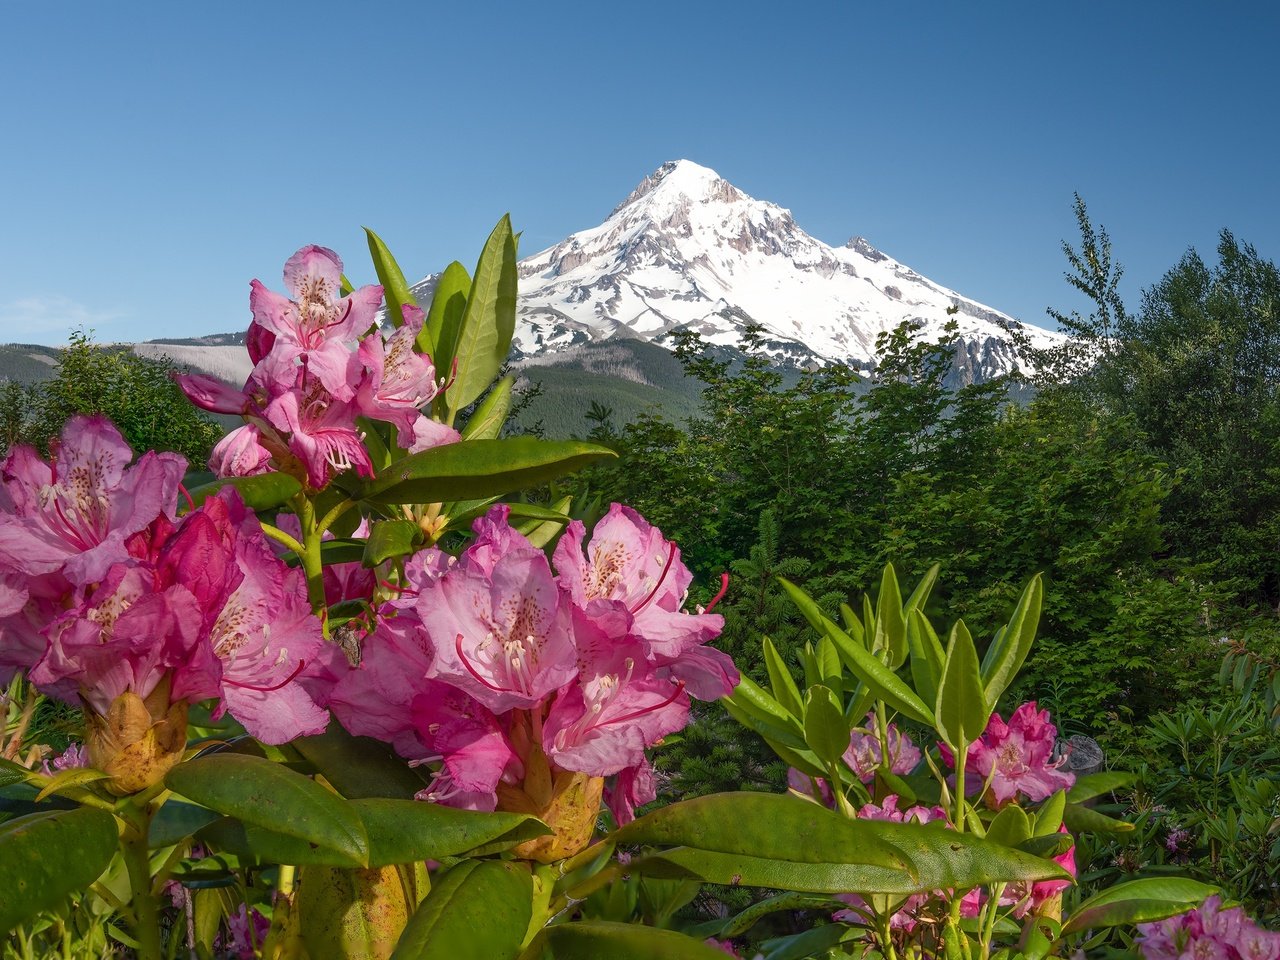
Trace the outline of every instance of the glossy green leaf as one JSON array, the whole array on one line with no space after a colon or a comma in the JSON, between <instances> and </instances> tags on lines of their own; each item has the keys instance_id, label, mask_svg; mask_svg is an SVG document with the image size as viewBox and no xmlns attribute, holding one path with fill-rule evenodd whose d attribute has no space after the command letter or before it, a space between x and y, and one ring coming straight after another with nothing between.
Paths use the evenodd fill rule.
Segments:
<instances>
[{"instance_id":1,"label":"glossy green leaf","mask_svg":"<svg viewBox=\"0 0 1280 960\"><path fill-rule=\"evenodd\" d=\"M983 733L990 715L979 670L979 662L973 639L962 620L954 624L949 640L944 669L936 700L936 728L953 750L963 750Z\"/></svg>"},{"instance_id":2,"label":"glossy green leaf","mask_svg":"<svg viewBox=\"0 0 1280 960\"><path fill-rule=\"evenodd\" d=\"M164 803L151 821L148 838L149 846L154 849L173 845L197 832L219 818L219 814L206 808L171 798Z\"/></svg>"},{"instance_id":3,"label":"glossy green leaf","mask_svg":"<svg viewBox=\"0 0 1280 960\"><path fill-rule=\"evenodd\" d=\"M0 788L19 783L25 783L33 774L30 770L10 760L0 758Z\"/></svg>"},{"instance_id":4,"label":"glossy green leaf","mask_svg":"<svg viewBox=\"0 0 1280 960\"><path fill-rule=\"evenodd\" d=\"M364 567L371 568L389 559L408 555L413 552L421 537L421 530L415 522L407 519L377 520L371 525L369 535L364 547L361 560Z\"/></svg>"},{"instance_id":5,"label":"glossy green leaf","mask_svg":"<svg viewBox=\"0 0 1280 960\"><path fill-rule=\"evenodd\" d=\"M929 726L934 725L932 712L908 685L862 646L821 613L804 591L784 578L779 577L778 581L811 624L833 640L843 662L857 676L880 698L895 709Z\"/></svg>"},{"instance_id":6,"label":"glossy green leaf","mask_svg":"<svg viewBox=\"0 0 1280 960\"><path fill-rule=\"evenodd\" d=\"M601 445L579 441L546 441L528 435L508 438L467 441L429 449L402 459L364 489L363 500L382 504L422 504L498 495L538 485L567 473L571 473L599 459L617 457L615 452Z\"/></svg>"},{"instance_id":7,"label":"glossy green leaf","mask_svg":"<svg viewBox=\"0 0 1280 960\"><path fill-rule=\"evenodd\" d=\"M1046 799L1035 814L1033 831L1036 836L1044 836L1057 833L1062 824L1067 800L1067 795L1065 791L1059 790Z\"/></svg>"},{"instance_id":8,"label":"glossy green leaf","mask_svg":"<svg viewBox=\"0 0 1280 960\"><path fill-rule=\"evenodd\" d=\"M1178 914L1199 905L1209 896L1219 892L1217 887L1182 877L1166 877L1133 880L1110 887L1080 904L1063 927L1063 935L1091 929L1096 929L1154 921Z\"/></svg>"},{"instance_id":9,"label":"glossy green leaf","mask_svg":"<svg viewBox=\"0 0 1280 960\"><path fill-rule=\"evenodd\" d=\"M337 723L332 721L323 733L294 739L292 746L341 794L348 799L385 798L410 800L429 784L421 775L418 768L412 768L387 744L374 738L353 736Z\"/></svg>"},{"instance_id":10,"label":"glossy green leaf","mask_svg":"<svg viewBox=\"0 0 1280 960\"><path fill-rule=\"evenodd\" d=\"M846 722L843 707L829 688L821 684L809 688L806 694L803 712L805 741L820 761L828 765L838 763L850 744L850 727Z\"/></svg>"},{"instance_id":11,"label":"glossy green leaf","mask_svg":"<svg viewBox=\"0 0 1280 960\"><path fill-rule=\"evenodd\" d=\"M850 606L842 602L839 607L846 632L857 642L865 646L865 633L862 623Z\"/></svg>"},{"instance_id":12,"label":"glossy green leaf","mask_svg":"<svg viewBox=\"0 0 1280 960\"><path fill-rule=\"evenodd\" d=\"M386 307L387 318L398 329L404 322L402 307L406 305L417 306L417 302L397 262L379 236L373 231L366 227L367 240L374 267L383 291ZM433 353L428 348L427 353Z\"/></svg>"},{"instance_id":13,"label":"glossy green leaf","mask_svg":"<svg viewBox=\"0 0 1280 960\"><path fill-rule=\"evenodd\" d=\"M302 942L309 957L341 960L383 960L393 951L416 902L396 870L360 870L307 866L300 871L295 906ZM263 956L290 956L292 951L264 951Z\"/></svg>"},{"instance_id":14,"label":"glossy green leaf","mask_svg":"<svg viewBox=\"0 0 1280 960\"><path fill-rule=\"evenodd\" d=\"M390 960L513 960L519 953L531 919L533 887L532 877L525 866L516 862L466 860L435 878L430 893L411 918Z\"/></svg>"},{"instance_id":15,"label":"glossy green leaf","mask_svg":"<svg viewBox=\"0 0 1280 960\"><path fill-rule=\"evenodd\" d=\"M457 367L453 382L446 392L446 402L450 410L459 410L476 400L491 383L507 357L515 325L518 274L515 245L509 215L504 215L487 240L476 267L454 350Z\"/></svg>"},{"instance_id":16,"label":"glossy green leaf","mask_svg":"<svg viewBox=\"0 0 1280 960\"><path fill-rule=\"evenodd\" d=\"M820 638L815 650L821 683L830 688L839 698L843 691L843 669L838 650L829 636L824 635Z\"/></svg>"},{"instance_id":17,"label":"glossy green leaf","mask_svg":"<svg viewBox=\"0 0 1280 960\"><path fill-rule=\"evenodd\" d=\"M110 778L110 774L90 768L73 768L60 771L52 777L48 783L36 794L35 801L39 802L52 795L66 795L71 792L97 782Z\"/></svg>"},{"instance_id":18,"label":"glossy green leaf","mask_svg":"<svg viewBox=\"0 0 1280 960\"><path fill-rule=\"evenodd\" d=\"M326 566L345 563L359 563L363 560L366 543L365 539L345 538L322 541L320 548L322 563ZM300 558L290 550L284 557L286 563L292 567L300 567Z\"/></svg>"},{"instance_id":19,"label":"glossy green leaf","mask_svg":"<svg viewBox=\"0 0 1280 960\"><path fill-rule=\"evenodd\" d=\"M1015 804L1010 804L1000 810L987 828L986 838L991 841L1009 847L1015 847L1032 838L1032 823L1026 812Z\"/></svg>"},{"instance_id":20,"label":"glossy green leaf","mask_svg":"<svg viewBox=\"0 0 1280 960\"><path fill-rule=\"evenodd\" d=\"M936 563L929 568L904 605L904 615L908 615L913 610L923 612L938 578L940 570L940 565Z\"/></svg>"},{"instance_id":21,"label":"glossy green leaf","mask_svg":"<svg viewBox=\"0 0 1280 960\"><path fill-rule=\"evenodd\" d=\"M839 923L828 923L813 927L798 934L767 940L761 946L765 960L809 960L816 957L829 957L831 948L839 944L847 937L858 933L847 926Z\"/></svg>"},{"instance_id":22,"label":"glossy green leaf","mask_svg":"<svg viewBox=\"0 0 1280 960\"><path fill-rule=\"evenodd\" d=\"M907 654L906 630L901 593L894 569L892 564L887 564L884 569L876 607L875 632L872 647L872 653L885 653L887 665L894 671L905 662Z\"/></svg>"},{"instance_id":23,"label":"glossy green leaf","mask_svg":"<svg viewBox=\"0 0 1280 960\"><path fill-rule=\"evenodd\" d=\"M907 637L910 656L910 670L915 690L926 703L936 703L938 689L941 679L945 662L945 653L935 631L925 616L917 609L912 609L907 616Z\"/></svg>"},{"instance_id":24,"label":"glossy green leaf","mask_svg":"<svg viewBox=\"0 0 1280 960\"><path fill-rule=\"evenodd\" d=\"M451 377L451 370L471 282L470 274L461 263L454 261L449 264L437 280L423 333L418 338L419 351L429 353L432 357L438 377ZM434 353L430 348L433 343L435 347Z\"/></svg>"},{"instance_id":25,"label":"glossy green leaf","mask_svg":"<svg viewBox=\"0 0 1280 960\"><path fill-rule=\"evenodd\" d=\"M479 404L461 431L464 440L483 439L494 439L499 437L509 414L512 402L513 377L507 376L498 381Z\"/></svg>"},{"instance_id":26,"label":"glossy green leaf","mask_svg":"<svg viewBox=\"0 0 1280 960\"><path fill-rule=\"evenodd\" d=\"M554 504L550 510L544 510L546 517L541 521L532 526L526 531L522 531L532 545L539 548L544 548L563 531L571 519L566 512L572 508L572 496L566 496ZM517 506L532 507L526 504Z\"/></svg>"},{"instance_id":27,"label":"glossy green leaf","mask_svg":"<svg viewBox=\"0 0 1280 960\"><path fill-rule=\"evenodd\" d=\"M1029 653L1037 631L1043 599L1043 587L1041 575L1036 574L1022 593L1009 622L997 639L988 649L982 661L981 672L987 702L993 710L1000 697L1019 672Z\"/></svg>"},{"instance_id":28,"label":"glossy green leaf","mask_svg":"<svg viewBox=\"0 0 1280 960\"><path fill-rule=\"evenodd\" d=\"M551 832L547 826L529 814L481 813L411 800L370 799L352 801L367 831L370 845L370 866L379 866L465 855L476 856L503 850Z\"/></svg>"},{"instance_id":29,"label":"glossy green leaf","mask_svg":"<svg viewBox=\"0 0 1280 960\"><path fill-rule=\"evenodd\" d=\"M762 641L764 659L773 697L781 707L798 718L803 716L802 697L788 667L770 638L766 635Z\"/></svg>"},{"instance_id":30,"label":"glossy green leaf","mask_svg":"<svg viewBox=\"0 0 1280 960\"><path fill-rule=\"evenodd\" d=\"M724 960L725 953L708 946L702 941L672 930L660 929L651 926L596 920L584 920L578 922L558 924L545 929L541 935L541 944L549 949L556 960L657 960Z\"/></svg>"},{"instance_id":31,"label":"glossy green leaf","mask_svg":"<svg viewBox=\"0 0 1280 960\"><path fill-rule=\"evenodd\" d=\"M0 898L0 933L7 933L20 923L42 911L56 907L70 894L82 891L95 881L109 863L117 848L118 836L116 821L110 813L94 808L82 807L77 809L35 813L0 823L0 872L3 894Z\"/></svg>"},{"instance_id":32,"label":"glossy green leaf","mask_svg":"<svg viewBox=\"0 0 1280 960\"><path fill-rule=\"evenodd\" d=\"M1063 815L1063 820L1069 830L1074 833L1129 833L1135 829L1135 824L1108 816L1082 804L1067 803Z\"/></svg>"},{"instance_id":33,"label":"glossy green leaf","mask_svg":"<svg viewBox=\"0 0 1280 960\"><path fill-rule=\"evenodd\" d=\"M201 485L188 491L197 508L209 497L228 486L236 489L247 507L256 512L269 510L279 507L301 491L301 485L298 480L288 474L274 472L252 476L223 478Z\"/></svg>"},{"instance_id":34,"label":"glossy green leaf","mask_svg":"<svg viewBox=\"0 0 1280 960\"><path fill-rule=\"evenodd\" d=\"M1099 773L1077 776L1075 783L1066 794L1067 802L1080 803L1131 785L1135 779L1135 774L1124 771L1104 771Z\"/></svg>"},{"instance_id":35,"label":"glossy green leaf","mask_svg":"<svg viewBox=\"0 0 1280 960\"><path fill-rule=\"evenodd\" d=\"M344 856L354 865L367 866L369 854L369 842L363 823L350 803L308 778L270 761L252 756L219 754L178 764L166 777L166 785L176 793L210 809L252 825L298 839Z\"/></svg>"},{"instance_id":36,"label":"glossy green leaf","mask_svg":"<svg viewBox=\"0 0 1280 960\"><path fill-rule=\"evenodd\" d=\"M222 816L197 831L194 835L197 840L222 854L236 857L241 864L265 866L275 864L343 868L359 868L365 865L350 854L263 826L245 822L229 816Z\"/></svg>"}]
</instances>

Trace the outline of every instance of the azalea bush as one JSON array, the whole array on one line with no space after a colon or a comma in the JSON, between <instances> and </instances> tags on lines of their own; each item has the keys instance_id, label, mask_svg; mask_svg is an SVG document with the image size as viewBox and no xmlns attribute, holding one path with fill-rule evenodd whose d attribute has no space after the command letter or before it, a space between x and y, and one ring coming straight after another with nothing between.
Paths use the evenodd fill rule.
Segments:
<instances>
[{"instance_id":1,"label":"azalea bush","mask_svg":"<svg viewBox=\"0 0 1280 960\"><path fill-rule=\"evenodd\" d=\"M0 767L0 918L13 956L125 953L142 957L483 958L724 956L763 916L800 906L834 918L768 950L770 955L1045 956L1123 923L1160 921L1200 904L1214 888L1190 880L1120 885L1086 900L1064 921L1056 905L1073 884L1073 830L1111 827L1081 804L1113 781L1074 781L1062 769L1048 717L1029 703L1002 720L996 706L1028 655L1039 615L1040 581L1034 580L984 659L959 621L943 644L922 612L933 574L904 603L888 570L877 603L834 624L798 589L784 584L823 639L806 653L803 693L766 641L770 692L741 676L730 657L715 647L727 577L704 587L705 607L688 602L693 580L677 545L632 508L615 503L589 528L569 501L529 503L519 493L613 454L600 444L503 436L513 382L499 378L515 325L516 239L505 217L491 234L473 272L451 263L423 309L377 235L368 238L380 284L353 289L335 252L308 245L285 263L283 295L254 280L246 348L254 367L240 389L197 375L177 379L197 407L244 420L216 446L202 475L176 453L136 452L104 417L73 417L46 456L19 444L0 466L0 681L6 685ZM724 793L652 808L658 786L647 752L686 727L692 700L720 701L795 769L791 794ZM747 911L697 927L680 916L705 883L763 891Z\"/></svg>"}]
</instances>

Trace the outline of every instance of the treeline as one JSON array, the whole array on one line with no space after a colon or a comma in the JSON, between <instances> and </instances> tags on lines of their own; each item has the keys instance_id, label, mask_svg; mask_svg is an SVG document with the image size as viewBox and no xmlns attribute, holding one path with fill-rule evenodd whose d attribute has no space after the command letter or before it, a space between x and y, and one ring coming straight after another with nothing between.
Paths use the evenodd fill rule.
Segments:
<instances>
[{"instance_id":1,"label":"treeline","mask_svg":"<svg viewBox=\"0 0 1280 960\"><path fill-rule=\"evenodd\" d=\"M1029 403L1011 400L1028 386L1012 377L951 392L945 386L950 346L920 342L908 325L881 339L879 366L864 385L842 366L814 371L788 386L758 353L743 368L716 361L692 335L680 342L676 355L705 386L699 413L681 423L650 414L618 430L602 415L594 435L619 449L620 459L585 475L589 493L632 504L676 539L704 585L731 571L724 642L742 667L760 677L760 636L792 652L810 635L775 584L777 574L802 583L832 611L842 600L856 606L889 560L910 583L936 562L943 568L935 604L988 638L1031 574L1045 573L1046 599L1040 640L1017 693L1051 707L1069 732L1089 732L1124 750L1125 732L1155 712L1215 688L1223 636L1269 645L1280 595L1280 429L1280 281L1275 266L1224 231L1214 265L1189 252L1128 312L1115 290L1119 276L1105 231L1095 229L1077 197L1080 247L1065 244L1071 283L1092 299L1092 313L1057 317L1071 341L1061 349L1036 355L1024 344L1035 393Z\"/></svg>"}]
</instances>

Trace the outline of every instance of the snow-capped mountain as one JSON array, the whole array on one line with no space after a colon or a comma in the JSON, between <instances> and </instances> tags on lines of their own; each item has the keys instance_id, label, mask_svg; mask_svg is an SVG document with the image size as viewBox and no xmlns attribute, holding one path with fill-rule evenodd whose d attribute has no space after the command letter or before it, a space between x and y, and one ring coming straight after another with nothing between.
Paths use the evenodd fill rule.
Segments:
<instances>
[{"instance_id":1,"label":"snow-capped mountain","mask_svg":"<svg viewBox=\"0 0 1280 960\"><path fill-rule=\"evenodd\" d=\"M950 307L956 307L962 343L957 351L957 372L963 381L986 379L1012 369L1015 360L1007 327L1020 325L1002 313L934 283L856 237L842 247L831 247L804 232L785 208L751 198L707 168L687 160L667 163L641 182L601 225L576 233L520 262L519 316L514 344L518 357L535 363L568 348L612 338L655 340L677 327L691 328L713 344L735 346L746 323L757 322L771 335L767 348L782 362L802 363L838 360L862 364L873 360L877 335L907 320L920 320L928 337L940 336ZM1037 347L1053 344L1060 335L1027 325L1025 331ZM435 279L428 278L416 287L425 293Z\"/></svg>"}]
</instances>

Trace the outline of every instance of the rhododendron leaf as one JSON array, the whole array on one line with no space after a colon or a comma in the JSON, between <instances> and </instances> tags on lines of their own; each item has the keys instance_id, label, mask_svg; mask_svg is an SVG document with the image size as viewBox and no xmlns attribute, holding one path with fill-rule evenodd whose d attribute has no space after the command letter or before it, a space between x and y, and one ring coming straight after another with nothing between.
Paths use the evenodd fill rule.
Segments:
<instances>
[{"instance_id":1,"label":"rhododendron leaf","mask_svg":"<svg viewBox=\"0 0 1280 960\"><path fill-rule=\"evenodd\" d=\"M302 940L308 956L354 960L373 960L389 956L416 903L396 870L354 870L308 866L299 875L296 909ZM282 950L262 955L284 957L297 956L293 951Z\"/></svg>"},{"instance_id":2,"label":"rhododendron leaf","mask_svg":"<svg viewBox=\"0 0 1280 960\"><path fill-rule=\"evenodd\" d=\"M916 692L928 703L936 702L938 686L941 680L945 659L945 654L938 637L931 624L919 609L912 609L907 616L907 637L910 654L910 669Z\"/></svg>"},{"instance_id":3,"label":"rhododendron leaf","mask_svg":"<svg viewBox=\"0 0 1280 960\"><path fill-rule=\"evenodd\" d=\"M801 694L788 668L769 636L764 636L762 643L765 663L773 697L782 708L797 718L804 717Z\"/></svg>"},{"instance_id":4,"label":"rhododendron leaf","mask_svg":"<svg viewBox=\"0 0 1280 960\"><path fill-rule=\"evenodd\" d=\"M369 457L375 476L380 475L388 466L403 454L398 447L394 448L390 440L391 425L365 417L357 417L356 423ZM335 489L333 484L325 492Z\"/></svg>"},{"instance_id":5,"label":"rhododendron leaf","mask_svg":"<svg viewBox=\"0 0 1280 960\"><path fill-rule=\"evenodd\" d=\"M533 881L527 867L517 862L466 860L434 879L430 893L419 906L403 932L391 960L513 960L519 953L532 916Z\"/></svg>"},{"instance_id":6,"label":"rhododendron leaf","mask_svg":"<svg viewBox=\"0 0 1280 960\"><path fill-rule=\"evenodd\" d=\"M858 929L839 923L826 923L787 937L772 938L763 942L761 946L766 952L767 960L809 960L809 958L830 956L830 950L847 939L852 939L862 936L862 932Z\"/></svg>"},{"instance_id":7,"label":"rhododendron leaf","mask_svg":"<svg viewBox=\"0 0 1280 960\"><path fill-rule=\"evenodd\" d=\"M798 717L785 709L778 701L746 675L741 675L739 683L731 696L723 699L723 703L732 704L751 716L793 732L797 738L802 738L803 732Z\"/></svg>"},{"instance_id":8,"label":"rhododendron leaf","mask_svg":"<svg viewBox=\"0 0 1280 960\"><path fill-rule=\"evenodd\" d=\"M912 592L903 608L904 616L914 610L923 612L938 578L940 570L940 564L934 563L925 574Z\"/></svg>"},{"instance_id":9,"label":"rhododendron leaf","mask_svg":"<svg viewBox=\"0 0 1280 960\"><path fill-rule=\"evenodd\" d=\"M153 849L173 845L199 831L219 818L218 814L203 807L169 798L161 807L151 822L148 837L148 845Z\"/></svg>"},{"instance_id":10,"label":"rhododendron leaf","mask_svg":"<svg viewBox=\"0 0 1280 960\"><path fill-rule=\"evenodd\" d=\"M454 261L447 266L437 281L423 331L418 340L419 350L430 353L439 376L448 376L454 359L458 336L472 282L469 272L461 263ZM433 342L436 351L432 354L428 347ZM436 402L443 403L443 394Z\"/></svg>"},{"instance_id":11,"label":"rhododendron leaf","mask_svg":"<svg viewBox=\"0 0 1280 960\"><path fill-rule=\"evenodd\" d=\"M0 788L19 783L24 783L32 776L33 772L12 761L0 757Z\"/></svg>"},{"instance_id":12,"label":"rhododendron leaf","mask_svg":"<svg viewBox=\"0 0 1280 960\"><path fill-rule=\"evenodd\" d=\"M247 507L256 512L278 508L302 490L298 480L287 474L274 472L244 477L227 477L193 488L188 491L197 508L208 498L227 486L235 487Z\"/></svg>"},{"instance_id":13,"label":"rhododendron leaf","mask_svg":"<svg viewBox=\"0 0 1280 960\"><path fill-rule=\"evenodd\" d=\"M898 775L881 767L877 767L875 771L875 781L880 789L876 790L878 796L895 795L899 797L899 807L906 808L916 803L917 799L915 791L909 783Z\"/></svg>"},{"instance_id":14,"label":"rhododendron leaf","mask_svg":"<svg viewBox=\"0 0 1280 960\"><path fill-rule=\"evenodd\" d=\"M1012 804L1003 807L987 828L986 839L1010 847L1017 847L1032 837L1032 823L1026 812L1016 805Z\"/></svg>"},{"instance_id":15,"label":"rhododendron leaf","mask_svg":"<svg viewBox=\"0 0 1280 960\"><path fill-rule=\"evenodd\" d=\"M87 768L74 768L58 772L35 796L35 801L39 802L52 795L63 795L92 783L111 778L111 775L99 770Z\"/></svg>"},{"instance_id":16,"label":"rhododendron leaf","mask_svg":"<svg viewBox=\"0 0 1280 960\"><path fill-rule=\"evenodd\" d=\"M1081 803L1132 784L1135 778L1134 773L1122 771L1104 771L1097 773L1077 776L1075 784L1066 792L1066 801L1073 803Z\"/></svg>"},{"instance_id":17,"label":"rhododendron leaf","mask_svg":"<svg viewBox=\"0 0 1280 960\"><path fill-rule=\"evenodd\" d=\"M493 439L499 437L511 408L514 378L509 376L498 381L475 409L461 433L463 440L482 439Z\"/></svg>"},{"instance_id":18,"label":"rhododendron leaf","mask_svg":"<svg viewBox=\"0 0 1280 960\"><path fill-rule=\"evenodd\" d=\"M1037 574L1030 581L1020 597L1010 621L987 650L982 662L981 671L987 703L993 710L1003 693L1019 672L1029 653L1037 631L1043 599L1043 587L1041 575Z\"/></svg>"},{"instance_id":19,"label":"rhododendron leaf","mask_svg":"<svg viewBox=\"0 0 1280 960\"><path fill-rule=\"evenodd\" d=\"M17 925L44 910L56 907L70 894L86 889L106 868L117 848L118 833L115 819L110 813L94 808L82 807L77 809L35 813L0 823L0 875L3 879L3 894L0 898L0 934L7 934Z\"/></svg>"},{"instance_id":20,"label":"rhododendron leaf","mask_svg":"<svg viewBox=\"0 0 1280 960\"><path fill-rule=\"evenodd\" d=\"M377 276L382 287L386 305L386 316L394 327L400 327L404 321L402 307L407 305L417 306L417 302L397 262L379 236L366 226L368 245Z\"/></svg>"},{"instance_id":21,"label":"rhododendron leaf","mask_svg":"<svg viewBox=\"0 0 1280 960\"><path fill-rule=\"evenodd\" d=\"M416 543L421 539L422 531L416 522L406 519L376 521L371 525L369 536L364 545L361 561L364 567L371 568L391 558L406 556L413 552Z\"/></svg>"},{"instance_id":22,"label":"rhododendron leaf","mask_svg":"<svg viewBox=\"0 0 1280 960\"><path fill-rule=\"evenodd\" d=\"M373 738L353 736L337 723L331 723L323 733L295 739L292 744L307 762L347 799L387 798L408 800L427 786L429 781L397 755L389 745Z\"/></svg>"},{"instance_id":23,"label":"rhododendron leaf","mask_svg":"<svg viewBox=\"0 0 1280 960\"><path fill-rule=\"evenodd\" d=\"M552 506L551 510L545 511L548 515L544 520L520 530L534 547L544 548L563 531L565 527L572 520L566 513L572 506L572 497L565 497ZM533 506L513 504L512 514L515 515L515 506Z\"/></svg>"},{"instance_id":24,"label":"rhododendron leaf","mask_svg":"<svg viewBox=\"0 0 1280 960\"><path fill-rule=\"evenodd\" d=\"M210 809L239 819L248 825L257 826L308 842L343 855L356 865L366 865L369 853L368 838L362 822L350 803L312 780L281 765L257 757L220 754L177 764L166 777L166 785L176 793Z\"/></svg>"},{"instance_id":25,"label":"rhododendron leaf","mask_svg":"<svg viewBox=\"0 0 1280 960\"><path fill-rule=\"evenodd\" d=\"M865 646L865 632L862 623L849 605L842 602L840 606L841 617L844 623L846 630L852 638Z\"/></svg>"},{"instance_id":26,"label":"rhododendron leaf","mask_svg":"<svg viewBox=\"0 0 1280 960\"><path fill-rule=\"evenodd\" d=\"M713 921L699 926L698 930L719 938L730 938L739 936L747 932L761 919L771 913L792 910L823 910L828 912L846 907L843 901L824 896L799 893L785 893L756 902L739 913L718 923Z\"/></svg>"},{"instance_id":27,"label":"rhododendron leaf","mask_svg":"<svg viewBox=\"0 0 1280 960\"><path fill-rule=\"evenodd\" d=\"M878 654L885 653L888 667L895 670L905 662L907 654L906 629L900 588L892 564L886 564L876 605L875 630L872 652Z\"/></svg>"},{"instance_id":28,"label":"rhododendron leaf","mask_svg":"<svg viewBox=\"0 0 1280 960\"><path fill-rule=\"evenodd\" d=\"M954 751L962 750L979 738L985 729L991 712L987 705L979 670L978 657L972 636L962 621L957 621L951 630L944 669L937 696L935 715L937 731Z\"/></svg>"},{"instance_id":29,"label":"rhododendron leaf","mask_svg":"<svg viewBox=\"0 0 1280 960\"><path fill-rule=\"evenodd\" d=\"M820 678L820 682L831 689L839 697L843 691L843 669L837 648L829 636L823 635L820 639L815 650Z\"/></svg>"},{"instance_id":30,"label":"rhododendron leaf","mask_svg":"<svg viewBox=\"0 0 1280 960\"><path fill-rule=\"evenodd\" d=\"M1034 817L1033 830L1034 836L1045 836L1057 833L1061 827L1069 794L1065 790L1060 790L1046 798Z\"/></svg>"},{"instance_id":31,"label":"rhododendron leaf","mask_svg":"<svg viewBox=\"0 0 1280 960\"><path fill-rule=\"evenodd\" d=\"M822 685L816 685L807 690L804 705L804 740L820 761L827 765L838 763L850 743L850 728L845 719L843 708L830 689Z\"/></svg>"},{"instance_id":32,"label":"rhododendron leaf","mask_svg":"<svg viewBox=\"0 0 1280 960\"><path fill-rule=\"evenodd\" d=\"M1135 828L1135 824L1110 817L1082 804L1067 803L1064 811L1063 820L1068 829L1074 833L1131 833Z\"/></svg>"},{"instance_id":33,"label":"rhododendron leaf","mask_svg":"<svg viewBox=\"0 0 1280 960\"><path fill-rule=\"evenodd\" d=\"M262 826L244 822L231 817L221 817L196 832L195 839L224 853L233 855L247 865L286 864L353 868L365 866L363 862L349 854Z\"/></svg>"},{"instance_id":34,"label":"rhododendron leaf","mask_svg":"<svg viewBox=\"0 0 1280 960\"><path fill-rule=\"evenodd\" d=\"M509 849L523 842L553 832L545 824L530 815L507 813L482 813L412 800L372 799L352 801L369 834L371 867L464 855L477 856Z\"/></svg>"},{"instance_id":35,"label":"rhododendron leaf","mask_svg":"<svg viewBox=\"0 0 1280 960\"><path fill-rule=\"evenodd\" d=\"M807 860L761 857L746 853L727 853L687 847L675 848L633 859L627 869L633 874L670 879L691 879L730 886L745 886L815 893L837 893L853 891L882 891L904 895L915 892L919 885L908 871L862 862L857 858L852 862L839 861L833 856L823 860ZM816 810L824 809L813 803L796 800Z\"/></svg>"},{"instance_id":36,"label":"rhododendron leaf","mask_svg":"<svg viewBox=\"0 0 1280 960\"><path fill-rule=\"evenodd\" d=\"M615 452L601 445L578 441L548 441L528 436L468 441L428 449L400 460L364 489L363 500L382 504L419 504L497 495L539 485L566 473L571 473L598 459L617 457Z\"/></svg>"},{"instance_id":37,"label":"rhododendron leaf","mask_svg":"<svg viewBox=\"0 0 1280 960\"><path fill-rule=\"evenodd\" d=\"M1217 887L1182 877L1164 877L1133 880L1110 887L1081 903L1061 929L1064 935L1081 931L1160 920L1196 907L1209 896L1219 892Z\"/></svg>"},{"instance_id":38,"label":"rhododendron leaf","mask_svg":"<svg viewBox=\"0 0 1280 960\"><path fill-rule=\"evenodd\" d=\"M1018 849L1041 858L1054 858L1064 853L1074 845L1074 837L1068 833L1055 833L1048 836L1034 836L1016 845Z\"/></svg>"},{"instance_id":39,"label":"rhododendron leaf","mask_svg":"<svg viewBox=\"0 0 1280 960\"><path fill-rule=\"evenodd\" d=\"M725 953L683 933L644 925L600 920L585 920L549 926L540 935L535 947L540 946L558 960L650 960L661 957L665 960L725 960Z\"/></svg>"},{"instance_id":40,"label":"rhododendron leaf","mask_svg":"<svg viewBox=\"0 0 1280 960\"><path fill-rule=\"evenodd\" d=\"M460 410L478 398L491 383L506 359L514 332L518 275L515 244L509 215L504 215L486 241L475 270L453 353L456 369L453 382L446 392L446 404L451 411Z\"/></svg>"}]
</instances>

